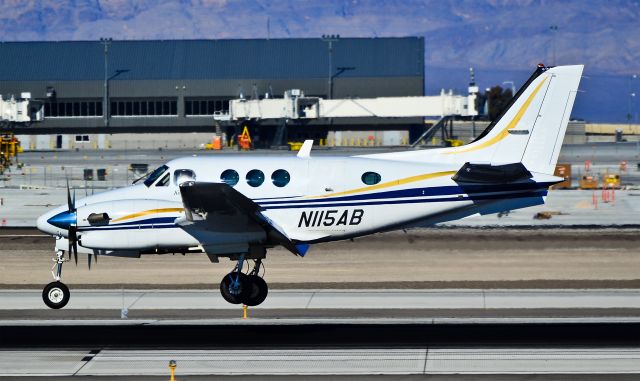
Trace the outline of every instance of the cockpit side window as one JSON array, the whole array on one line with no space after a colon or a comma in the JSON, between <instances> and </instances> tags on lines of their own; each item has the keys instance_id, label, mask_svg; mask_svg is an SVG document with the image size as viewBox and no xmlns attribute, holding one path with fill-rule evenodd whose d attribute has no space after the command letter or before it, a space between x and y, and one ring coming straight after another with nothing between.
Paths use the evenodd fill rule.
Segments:
<instances>
[{"instance_id":1,"label":"cockpit side window","mask_svg":"<svg viewBox=\"0 0 640 381\"><path fill-rule=\"evenodd\" d=\"M167 173L161 180L157 182L155 186L159 187L163 187L168 186L170 177L170 173Z\"/></svg>"},{"instance_id":2,"label":"cockpit side window","mask_svg":"<svg viewBox=\"0 0 640 381\"><path fill-rule=\"evenodd\" d=\"M196 181L196 177L195 172L189 169L179 169L175 171L174 172L174 181L175 185L179 186L181 184L187 181Z\"/></svg>"},{"instance_id":3,"label":"cockpit side window","mask_svg":"<svg viewBox=\"0 0 640 381\"><path fill-rule=\"evenodd\" d=\"M168 166L164 165L160 167L159 167L149 174L145 181L144 182L145 186L150 187L157 179L161 177L164 172L168 170Z\"/></svg>"}]
</instances>

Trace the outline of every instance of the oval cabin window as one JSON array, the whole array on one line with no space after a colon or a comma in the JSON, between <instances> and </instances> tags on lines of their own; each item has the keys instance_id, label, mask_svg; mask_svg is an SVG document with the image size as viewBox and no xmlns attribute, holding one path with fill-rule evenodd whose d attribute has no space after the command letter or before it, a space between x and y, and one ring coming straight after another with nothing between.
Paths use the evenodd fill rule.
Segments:
<instances>
[{"instance_id":1,"label":"oval cabin window","mask_svg":"<svg viewBox=\"0 0 640 381\"><path fill-rule=\"evenodd\" d=\"M364 184L369 185L374 185L380 182L381 181L381 177L378 173L372 172L366 172L362 175L361 179Z\"/></svg>"},{"instance_id":2,"label":"oval cabin window","mask_svg":"<svg viewBox=\"0 0 640 381\"><path fill-rule=\"evenodd\" d=\"M255 169L253 169L247 173L246 178L248 184L253 187L259 187L264 181L265 177L263 172L259 170Z\"/></svg>"},{"instance_id":3,"label":"oval cabin window","mask_svg":"<svg viewBox=\"0 0 640 381\"><path fill-rule=\"evenodd\" d=\"M278 187L283 187L287 185L290 181L290 175L287 170L281 169L277 169L279 170L274 171L271 178L274 185Z\"/></svg>"},{"instance_id":4,"label":"oval cabin window","mask_svg":"<svg viewBox=\"0 0 640 381\"><path fill-rule=\"evenodd\" d=\"M239 179L239 175L235 170L229 169L223 172L220 177L222 182L223 182L231 186L235 186L238 183Z\"/></svg>"}]
</instances>

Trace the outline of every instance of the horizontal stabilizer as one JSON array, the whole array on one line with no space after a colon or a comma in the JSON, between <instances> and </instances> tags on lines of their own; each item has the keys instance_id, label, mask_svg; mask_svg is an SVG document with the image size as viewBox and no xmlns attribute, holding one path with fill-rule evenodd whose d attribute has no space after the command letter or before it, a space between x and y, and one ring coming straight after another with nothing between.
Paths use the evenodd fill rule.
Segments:
<instances>
[{"instance_id":1,"label":"horizontal stabilizer","mask_svg":"<svg viewBox=\"0 0 640 381\"><path fill-rule=\"evenodd\" d=\"M474 183L480 183L497 184L508 183L531 179L533 176L525 167L522 163L514 163L501 165L481 164L474 164L467 162L463 166L452 178L455 182Z\"/></svg>"}]
</instances>

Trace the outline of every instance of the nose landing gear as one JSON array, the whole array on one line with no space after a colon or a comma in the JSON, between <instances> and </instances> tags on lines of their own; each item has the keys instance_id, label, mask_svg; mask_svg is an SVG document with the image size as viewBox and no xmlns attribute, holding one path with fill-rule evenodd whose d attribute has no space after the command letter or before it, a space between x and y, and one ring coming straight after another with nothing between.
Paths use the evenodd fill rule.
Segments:
<instances>
[{"instance_id":1,"label":"nose landing gear","mask_svg":"<svg viewBox=\"0 0 640 381\"><path fill-rule=\"evenodd\" d=\"M61 282L62 265L66 260L62 251L57 251L53 259L55 263L52 269L52 274L55 281L50 283L45 286L42 293L43 301L49 308L56 309L64 308L70 299L70 292L67 286Z\"/></svg>"},{"instance_id":2,"label":"nose landing gear","mask_svg":"<svg viewBox=\"0 0 640 381\"><path fill-rule=\"evenodd\" d=\"M224 277L220 284L220 290L223 297L227 302L234 304L244 304L248 306L256 306L262 303L266 299L268 292L268 288L267 284L259 274L262 264L261 259L256 260L252 270L247 275L241 272L244 262L244 254L239 258L235 269Z\"/></svg>"}]
</instances>

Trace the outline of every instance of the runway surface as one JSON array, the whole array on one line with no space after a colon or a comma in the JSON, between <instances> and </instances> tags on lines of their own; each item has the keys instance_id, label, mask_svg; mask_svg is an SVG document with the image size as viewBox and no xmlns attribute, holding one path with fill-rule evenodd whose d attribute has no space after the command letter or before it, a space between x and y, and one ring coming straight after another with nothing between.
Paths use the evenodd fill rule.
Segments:
<instances>
[{"instance_id":1,"label":"runway surface","mask_svg":"<svg viewBox=\"0 0 640 381\"><path fill-rule=\"evenodd\" d=\"M251 309L294 310L381 310L450 310L550 309L555 310L590 309L640 309L640 289L568 290L510 290L490 289L484 290L462 289L438 290L340 290L318 289L316 290L272 290L264 304ZM72 296L65 310L119 310L123 308L130 310L238 310L238 306L230 304L224 301L217 290L182 290L178 291L162 290L72 290ZM46 309L41 300L41 290L2 290L0 294L0 311L15 310L33 310Z\"/></svg>"},{"instance_id":2,"label":"runway surface","mask_svg":"<svg viewBox=\"0 0 640 381\"><path fill-rule=\"evenodd\" d=\"M265 261L267 281L272 289L316 289L320 288L407 289L471 288L478 289L513 288L640 288L640 229L585 229L503 229L448 228L444 229L422 229L371 235L360 239L314 245L304 258L296 257L282 249L271 249ZM79 265L64 264L63 279L72 289L86 288L129 289L216 289L223 276L230 271L235 263L223 259L217 264L211 263L205 255L146 255L138 259L100 257L98 263L88 272L85 256L81 255ZM34 230L0 229L0 255L3 272L0 278L0 288L9 289L40 289L50 281L54 238L40 235Z\"/></svg>"},{"instance_id":3,"label":"runway surface","mask_svg":"<svg viewBox=\"0 0 640 381\"><path fill-rule=\"evenodd\" d=\"M167 366L170 360L176 360L178 377L201 375L323 375L336 379L336 375L434 375L449 374L468 375L491 374L534 374L541 375L566 374L599 374L611 379L610 374L640 374L640 348L572 349L507 347L494 349L449 348L427 347L428 348L396 349L273 350L114 350L110 349L96 350L31 351L26 358L24 352L15 350L0 352L6 365L3 374L10 376L151 376L168 375Z\"/></svg>"},{"instance_id":4,"label":"runway surface","mask_svg":"<svg viewBox=\"0 0 640 381\"><path fill-rule=\"evenodd\" d=\"M170 360L178 361L179 375L287 374L300 375L356 375L469 374L640 374L640 322L588 323L521 323L443 322L428 324L417 322L391 323L349 323L339 322L255 325L251 324L168 322L155 323L128 321L123 323L82 321L60 324L55 320L33 325L14 325L0 322L0 354L5 364L4 371L7 375L92 376L118 375L135 376L167 375L166 366Z\"/></svg>"}]
</instances>

